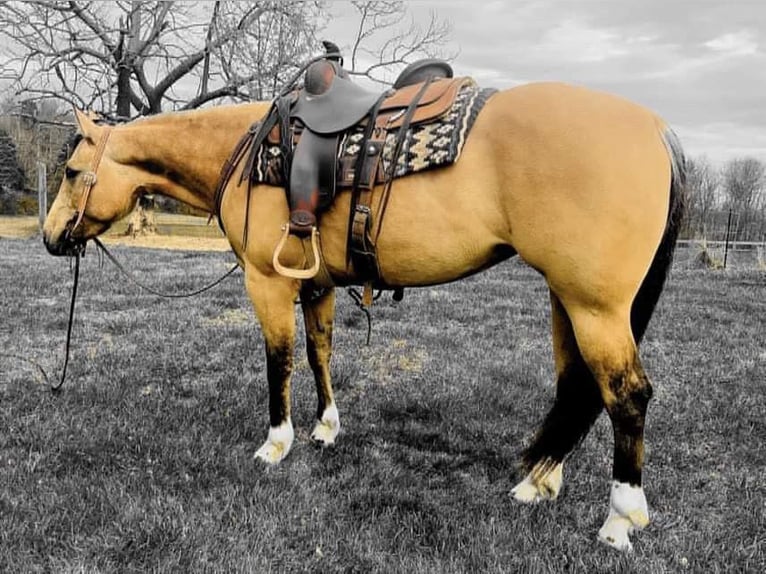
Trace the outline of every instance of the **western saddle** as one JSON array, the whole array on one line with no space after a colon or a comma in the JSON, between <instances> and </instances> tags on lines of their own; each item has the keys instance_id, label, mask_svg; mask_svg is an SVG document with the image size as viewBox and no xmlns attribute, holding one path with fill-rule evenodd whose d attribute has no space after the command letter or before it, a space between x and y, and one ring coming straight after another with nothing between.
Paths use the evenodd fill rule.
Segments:
<instances>
[{"instance_id":1,"label":"western saddle","mask_svg":"<svg viewBox=\"0 0 766 574\"><path fill-rule=\"evenodd\" d=\"M283 158L281 178L287 191L290 214L273 256L274 267L280 274L297 279L314 279L317 284L332 282L323 265L318 245L318 217L332 202L338 188L351 188L347 260L366 284L366 293L371 293L371 287L386 287L377 262L375 246L406 132L411 126L435 120L450 110L465 78L453 78L452 68L444 61L433 59L418 60L403 70L391 89L381 94L369 92L350 80L338 48L330 42L324 42L325 54L310 61L305 70L303 86L298 89L296 80L276 98L267 117L251 128L233 155L234 163L244 155L243 148L249 148L249 157L242 177L251 177L262 144L279 145ZM292 269L280 264L279 256L290 234L311 243L313 261L309 269ZM339 158L339 146L344 134L355 127L363 132L357 156ZM371 208L372 190L381 183L383 188L374 237ZM393 154L383 162L384 145L389 134L395 134ZM219 192L224 188L227 177L223 177Z\"/></svg>"}]
</instances>

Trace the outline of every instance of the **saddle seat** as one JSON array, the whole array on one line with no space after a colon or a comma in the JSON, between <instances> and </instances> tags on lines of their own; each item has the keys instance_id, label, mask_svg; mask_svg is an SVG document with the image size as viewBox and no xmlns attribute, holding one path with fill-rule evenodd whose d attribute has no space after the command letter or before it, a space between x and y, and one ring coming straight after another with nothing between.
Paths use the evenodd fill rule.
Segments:
<instances>
[{"instance_id":1,"label":"saddle seat","mask_svg":"<svg viewBox=\"0 0 766 574\"><path fill-rule=\"evenodd\" d=\"M361 121L369 112L378 99L380 95L368 91L351 81L337 78L324 93L313 95L307 89L300 92L290 114L291 118L300 120L305 127L318 134L325 135L333 134L347 129Z\"/></svg>"},{"instance_id":2,"label":"saddle seat","mask_svg":"<svg viewBox=\"0 0 766 574\"><path fill-rule=\"evenodd\" d=\"M432 83L420 97L411 123L415 124L438 117L451 106L460 84L460 79L453 79L451 69L447 63L440 60L428 59L413 63L402 72L391 90L386 91L375 124L381 127L389 122L392 116L408 107L425 81L432 80ZM370 92L340 74L323 93L313 94L308 88L300 91L290 114L291 118L299 119L307 128L318 134L327 135L346 130L360 123L368 114L381 97L378 93ZM402 117L388 126L393 128L401 125Z\"/></svg>"}]
</instances>

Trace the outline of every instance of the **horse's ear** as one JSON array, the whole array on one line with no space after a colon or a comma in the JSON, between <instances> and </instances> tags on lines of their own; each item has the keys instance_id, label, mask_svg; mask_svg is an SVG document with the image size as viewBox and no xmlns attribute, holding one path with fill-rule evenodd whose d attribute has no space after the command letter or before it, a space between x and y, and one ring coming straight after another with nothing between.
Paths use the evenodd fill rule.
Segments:
<instances>
[{"instance_id":1,"label":"horse's ear","mask_svg":"<svg viewBox=\"0 0 766 574\"><path fill-rule=\"evenodd\" d=\"M78 130L83 137L93 142L97 142L101 129L86 112L85 112L76 108L74 110L75 116L78 126Z\"/></svg>"}]
</instances>

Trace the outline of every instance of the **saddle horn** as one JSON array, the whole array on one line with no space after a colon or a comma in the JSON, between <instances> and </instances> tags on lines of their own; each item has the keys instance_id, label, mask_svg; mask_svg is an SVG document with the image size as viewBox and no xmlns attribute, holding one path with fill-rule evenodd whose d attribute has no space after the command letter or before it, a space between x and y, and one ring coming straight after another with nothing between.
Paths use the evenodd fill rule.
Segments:
<instances>
[{"instance_id":1,"label":"saddle horn","mask_svg":"<svg viewBox=\"0 0 766 574\"><path fill-rule=\"evenodd\" d=\"M340 66L343 66L343 58L341 54L340 49L336 44L330 41L324 40L323 39L322 43L325 50L325 58L329 60L334 60L338 62Z\"/></svg>"}]
</instances>

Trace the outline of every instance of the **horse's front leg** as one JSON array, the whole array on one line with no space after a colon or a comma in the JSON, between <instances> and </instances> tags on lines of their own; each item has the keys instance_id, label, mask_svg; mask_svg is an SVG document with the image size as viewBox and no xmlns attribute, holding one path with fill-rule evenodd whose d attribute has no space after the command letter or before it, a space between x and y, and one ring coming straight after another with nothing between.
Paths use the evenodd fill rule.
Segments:
<instances>
[{"instance_id":1,"label":"horse's front leg","mask_svg":"<svg viewBox=\"0 0 766 574\"><path fill-rule=\"evenodd\" d=\"M311 435L312 440L323 446L333 445L340 430L340 423L331 383L330 362L332 351L332 338L335 307L335 289L330 289L318 297L306 289L301 294L301 298L306 334L308 360L314 375L318 397L317 414L317 423Z\"/></svg>"},{"instance_id":2,"label":"horse's front leg","mask_svg":"<svg viewBox=\"0 0 766 574\"><path fill-rule=\"evenodd\" d=\"M266 442L256 452L255 457L271 464L279 463L288 453L294 440L294 432L291 420L290 380L292 375L295 332L295 317L294 302L298 293L298 282L277 276L265 276L252 267L246 269L246 287L262 329L265 342L267 363L267 374L269 390L269 410L270 428Z\"/></svg>"}]
</instances>

